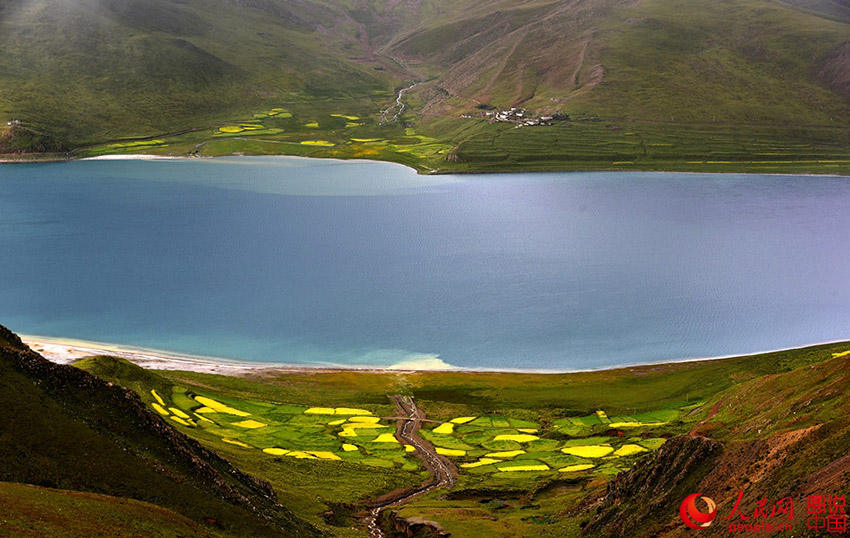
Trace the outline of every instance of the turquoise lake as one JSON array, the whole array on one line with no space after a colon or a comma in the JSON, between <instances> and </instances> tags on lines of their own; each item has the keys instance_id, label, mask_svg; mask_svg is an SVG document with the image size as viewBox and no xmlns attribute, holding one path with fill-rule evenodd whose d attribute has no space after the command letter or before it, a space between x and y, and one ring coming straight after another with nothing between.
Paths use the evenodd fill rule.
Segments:
<instances>
[{"instance_id":1,"label":"turquoise lake","mask_svg":"<svg viewBox=\"0 0 850 538\"><path fill-rule=\"evenodd\" d=\"M570 173L422 176L395 164L271 157L177 161L92 161L0 167L0 323L19 333L72 338L255 361L383 366L434 356L452 365L472 368L569 370L753 352L850 338L850 178L656 173Z\"/></svg>"}]
</instances>

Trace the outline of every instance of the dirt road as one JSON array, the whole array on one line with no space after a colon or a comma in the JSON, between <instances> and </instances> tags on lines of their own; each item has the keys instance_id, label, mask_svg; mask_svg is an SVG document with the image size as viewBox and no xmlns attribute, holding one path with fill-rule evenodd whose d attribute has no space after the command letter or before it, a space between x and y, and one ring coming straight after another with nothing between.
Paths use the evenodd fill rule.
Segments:
<instances>
[{"instance_id":1,"label":"dirt road","mask_svg":"<svg viewBox=\"0 0 850 538\"><path fill-rule=\"evenodd\" d=\"M416 448L414 454L422 460L425 467L432 475L432 479L413 490L405 490L385 497L371 506L369 513L365 520L369 531L369 536L373 538L385 538L385 534L376 524L381 511L389 507L405 503L419 496L441 487L450 488L454 486L457 470L453 463L445 457L437 454L433 445L421 438L418 434L424 414L417 405L412 397L406 396L391 396L398 409L400 418L397 422L396 438L402 443L411 445Z\"/></svg>"}]
</instances>

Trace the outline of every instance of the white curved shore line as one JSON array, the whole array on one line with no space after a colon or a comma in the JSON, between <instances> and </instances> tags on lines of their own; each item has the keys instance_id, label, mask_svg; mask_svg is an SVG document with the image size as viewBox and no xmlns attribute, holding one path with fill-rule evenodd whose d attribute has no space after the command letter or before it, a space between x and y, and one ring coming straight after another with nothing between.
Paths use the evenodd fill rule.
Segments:
<instances>
[{"instance_id":1,"label":"white curved shore line","mask_svg":"<svg viewBox=\"0 0 850 538\"><path fill-rule=\"evenodd\" d=\"M188 157L160 155L138 154L110 154L108 155L103 155L99 156L82 158L76 160L83 161L110 161L115 160L119 161L128 160L188 160L193 158Z\"/></svg>"},{"instance_id":2,"label":"white curved shore line","mask_svg":"<svg viewBox=\"0 0 850 538\"><path fill-rule=\"evenodd\" d=\"M850 340L836 340L741 354L667 360L652 362L621 364L597 368L577 369L536 369L469 367L455 367L444 362L437 368L423 368L419 365L401 363L393 365L356 365L329 363L282 363L249 361L168 351L117 344L32 335L20 335L24 343L50 361L62 364L70 364L82 358L98 355L108 355L120 357L147 369L162 370L176 370L227 375L237 375L258 372L280 371L285 372L355 371L389 373L420 372L509 373L544 374L566 374L679 364L747 357L824 345L847 343L850 351Z\"/></svg>"}]
</instances>

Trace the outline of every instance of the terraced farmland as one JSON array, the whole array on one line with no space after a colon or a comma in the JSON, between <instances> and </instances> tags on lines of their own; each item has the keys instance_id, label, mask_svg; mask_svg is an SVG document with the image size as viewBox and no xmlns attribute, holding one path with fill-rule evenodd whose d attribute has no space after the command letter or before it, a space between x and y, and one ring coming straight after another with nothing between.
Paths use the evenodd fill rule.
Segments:
<instances>
[{"instance_id":1,"label":"terraced farmland","mask_svg":"<svg viewBox=\"0 0 850 538\"><path fill-rule=\"evenodd\" d=\"M669 409L633 415L608 417L602 409L592 415L558 418L546 424L497 415L457 417L420 430L420 435L435 446L437 452L454 460L463 474L482 475L514 474L519 472L543 474L576 473L612 475L629 467L636 457L660 447L670 433L668 426L679 418L681 410ZM375 467L396 468L411 471L419 469L418 460L411 455L414 447L402 444L395 438L395 418L375 416L370 409L345 407L314 407L253 401L240 401L196 393L174 385L171 394L162 395L152 388L149 404L155 411L176 425L196 430L197 435L214 437L223 442L249 450L260 451L272 457L344 461Z\"/></svg>"},{"instance_id":2,"label":"terraced farmland","mask_svg":"<svg viewBox=\"0 0 850 538\"><path fill-rule=\"evenodd\" d=\"M149 404L158 413L177 425L195 430L198 435L215 437L226 443L246 449L262 451L272 457L283 457L301 459L346 461L376 467L398 467L404 470L418 470L418 461L405 455L412 449L399 443L394 436L394 422L374 416L368 409L341 407L313 407L250 401L237 401L203 395L174 386L170 395L161 395L153 388L149 395L154 399Z\"/></svg>"},{"instance_id":3,"label":"terraced farmland","mask_svg":"<svg viewBox=\"0 0 850 538\"><path fill-rule=\"evenodd\" d=\"M398 125L388 126L377 126L377 117L369 117L369 111L356 114L330 113L316 107L297 104L258 112L206 129L166 136L156 140L137 140L90 147L76 153L80 158L119 153L142 153L170 155L222 156L236 154L290 154L317 157L374 159L400 162L421 169L435 171L452 147L445 142L418 132L413 128Z\"/></svg>"},{"instance_id":4,"label":"terraced farmland","mask_svg":"<svg viewBox=\"0 0 850 538\"><path fill-rule=\"evenodd\" d=\"M474 417L457 417L432 428L420 430L420 435L435 445L439 452L454 459L463 473L478 475L496 475L523 472L542 474L577 473L611 475L629 467L636 456L660 448L669 434L668 425L679 418L681 411L676 408L629 416L617 416L610 418L601 410L592 415L559 418L545 425L538 423L505 416L493 415Z\"/></svg>"},{"instance_id":5,"label":"terraced farmland","mask_svg":"<svg viewBox=\"0 0 850 538\"><path fill-rule=\"evenodd\" d=\"M469 125L465 140L452 152L457 158L451 166L460 170L513 169L555 170L562 169L649 170L679 170L709 172L793 173L807 171L821 173L846 173L850 166L847 130L803 127L782 129L763 126L738 126L683 124L662 124L592 119L585 121L560 122L554 126L517 128L502 124Z\"/></svg>"}]
</instances>

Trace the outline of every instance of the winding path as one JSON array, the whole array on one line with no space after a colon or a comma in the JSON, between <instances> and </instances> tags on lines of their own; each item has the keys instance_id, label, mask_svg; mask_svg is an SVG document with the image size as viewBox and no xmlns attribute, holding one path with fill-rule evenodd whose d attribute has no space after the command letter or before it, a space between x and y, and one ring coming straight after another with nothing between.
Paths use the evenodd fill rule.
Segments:
<instances>
[{"instance_id":1,"label":"winding path","mask_svg":"<svg viewBox=\"0 0 850 538\"><path fill-rule=\"evenodd\" d=\"M414 83L407 87L400 89L397 95L395 102L381 113L380 125L393 122L399 118L405 109L406 106L403 100L404 93L412 89L425 82L427 77L409 67L393 56L389 58L397 63L401 67L408 72L414 75L417 79ZM398 111L388 120L389 114L398 107Z\"/></svg>"},{"instance_id":2,"label":"winding path","mask_svg":"<svg viewBox=\"0 0 850 538\"><path fill-rule=\"evenodd\" d=\"M421 438L417 433L424 418L424 414L415 402L413 398L408 396L391 396L398 409L400 418L397 422L396 437L400 442L411 445L415 447L414 454L422 460L426 469L433 475L432 479L413 490L401 491L372 505L365 520L371 538L385 538L385 534L377 523L380 512L391 506L399 505L438 488L445 487L450 488L454 486L457 471L453 463L443 456L437 454L434 446Z\"/></svg>"},{"instance_id":3,"label":"winding path","mask_svg":"<svg viewBox=\"0 0 850 538\"><path fill-rule=\"evenodd\" d=\"M382 112L380 125L393 122L398 119L403 112L406 106L402 100L405 92L411 90L422 83L422 81L418 81L408 87L400 89L394 104ZM386 118L396 107L399 110L389 119Z\"/></svg>"}]
</instances>

